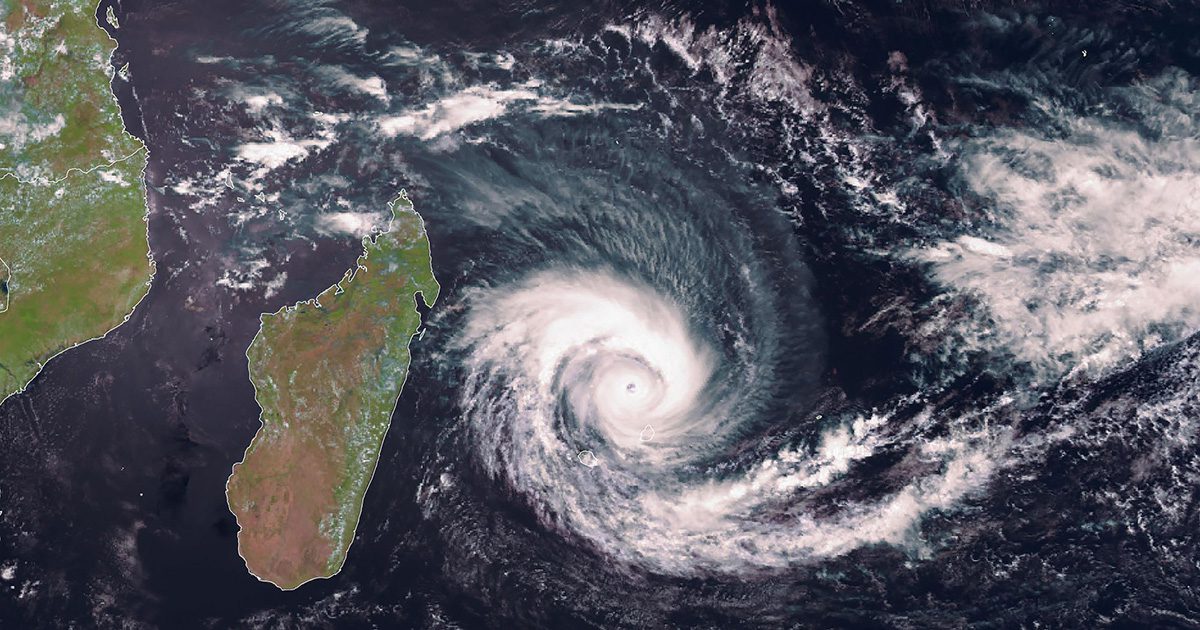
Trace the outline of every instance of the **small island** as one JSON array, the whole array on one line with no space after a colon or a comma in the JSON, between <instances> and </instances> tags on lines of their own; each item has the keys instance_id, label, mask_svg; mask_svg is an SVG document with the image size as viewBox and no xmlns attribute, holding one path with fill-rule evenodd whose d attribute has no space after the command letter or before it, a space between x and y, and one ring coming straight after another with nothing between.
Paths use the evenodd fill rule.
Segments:
<instances>
[{"instance_id":1,"label":"small island","mask_svg":"<svg viewBox=\"0 0 1200 630\"><path fill-rule=\"evenodd\" d=\"M345 562L358 523L364 498L410 364L409 343L422 324L415 299L432 306L441 291L431 269L430 246L422 221L404 192L391 205L392 217L387 231L363 239L363 255L342 280L315 297L262 316L260 330L248 349L249 372L261 410L261 427L228 481L227 499L239 523L238 549L252 575L288 591L308 581L336 574Z\"/></svg>"}]
</instances>

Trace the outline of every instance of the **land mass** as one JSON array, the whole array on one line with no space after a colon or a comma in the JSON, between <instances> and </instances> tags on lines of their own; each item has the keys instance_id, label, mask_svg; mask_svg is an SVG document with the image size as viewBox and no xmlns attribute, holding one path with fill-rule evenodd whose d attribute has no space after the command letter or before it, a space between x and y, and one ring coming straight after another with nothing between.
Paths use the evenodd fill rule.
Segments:
<instances>
[{"instance_id":1,"label":"land mass","mask_svg":"<svg viewBox=\"0 0 1200 630\"><path fill-rule=\"evenodd\" d=\"M415 299L432 306L441 289L432 273L429 242L422 221L405 194L391 204L392 217L388 231L363 239L363 253L354 268L346 272L342 280L315 297L261 317L261 328L247 351L250 375L261 410L262 425L227 483L227 499L239 525L238 549L252 575L290 591L310 580L335 575L344 564L359 520L363 501L410 364L410 341L422 325Z\"/></svg>"},{"instance_id":2,"label":"land mass","mask_svg":"<svg viewBox=\"0 0 1200 630\"><path fill-rule=\"evenodd\" d=\"M87 0L0 0L0 401L23 390L51 358L72 347L107 333L125 320L146 293L154 270L147 239L145 190L143 180L146 156L144 144L126 132L111 87L114 72L109 59L115 43L97 23L95 2ZM106 19L114 29L117 23L110 10Z\"/></svg>"}]
</instances>

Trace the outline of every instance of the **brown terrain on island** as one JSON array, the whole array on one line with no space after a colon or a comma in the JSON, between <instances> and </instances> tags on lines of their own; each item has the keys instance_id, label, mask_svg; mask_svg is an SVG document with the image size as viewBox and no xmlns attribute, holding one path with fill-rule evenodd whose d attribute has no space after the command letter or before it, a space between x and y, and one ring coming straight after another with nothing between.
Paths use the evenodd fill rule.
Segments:
<instances>
[{"instance_id":1,"label":"brown terrain on island","mask_svg":"<svg viewBox=\"0 0 1200 630\"><path fill-rule=\"evenodd\" d=\"M421 219L403 194L394 204L390 230L364 241L364 254L341 281L314 298L263 316L261 329L247 352L251 377L262 412L262 426L228 481L228 502L240 525L239 552L254 575L283 589L293 589L310 580L335 575L344 564L390 420L410 364L409 343L421 324L415 298L433 304L440 289L432 273L429 244Z\"/></svg>"}]
</instances>

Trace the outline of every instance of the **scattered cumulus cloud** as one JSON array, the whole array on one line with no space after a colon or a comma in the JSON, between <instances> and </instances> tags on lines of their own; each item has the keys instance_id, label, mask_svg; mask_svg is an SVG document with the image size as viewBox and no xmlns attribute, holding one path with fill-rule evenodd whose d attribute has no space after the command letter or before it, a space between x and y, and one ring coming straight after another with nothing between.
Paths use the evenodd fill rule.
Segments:
<instances>
[{"instance_id":1,"label":"scattered cumulus cloud","mask_svg":"<svg viewBox=\"0 0 1200 630\"><path fill-rule=\"evenodd\" d=\"M382 118L379 122L380 131L388 136L408 135L428 140L457 131L473 124L501 117L516 107L546 116L571 116L592 113L602 110L623 109L638 109L636 105L603 103L599 104L581 104L554 97L542 96L534 89L540 86L535 80L514 88L500 88L492 86L472 86L440 99L421 108Z\"/></svg>"},{"instance_id":2,"label":"scattered cumulus cloud","mask_svg":"<svg viewBox=\"0 0 1200 630\"><path fill-rule=\"evenodd\" d=\"M358 237L364 237L376 231L380 226L380 215L376 213L343 211L323 214L318 217L318 230L327 233L352 235Z\"/></svg>"},{"instance_id":3,"label":"scattered cumulus cloud","mask_svg":"<svg viewBox=\"0 0 1200 630\"><path fill-rule=\"evenodd\" d=\"M246 105L248 111L257 114L272 106L279 107L283 105L284 101L280 94L273 92L266 92L257 94L245 94L242 99Z\"/></svg>"},{"instance_id":4,"label":"scattered cumulus cloud","mask_svg":"<svg viewBox=\"0 0 1200 630\"><path fill-rule=\"evenodd\" d=\"M264 142L252 142L241 145L237 150L238 157L245 161L261 165L269 169L275 169L290 161L302 159L308 155L312 148L322 148L328 145L327 141L314 139L299 141L293 140L280 133L274 132L274 139Z\"/></svg>"},{"instance_id":5,"label":"scattered cumulus cloud","mask_svg":"<svg viewBox=\"0 0 1200 630\"><path fill-rule=\"evenodd\" d=\"M383 79L377 75L360 76L340 66L323 66L319 69L318 73L335 86L353 92L368 95L384 101L388 100L387 88Z\"/></svg>"},{"instance_id":6,"label":"scattered cumulus cloud","mask_svg":"<svg viewBox=\"0 0 1200 630\"><path fill-rule=\"evenodd\" d=\"M1192 99L1170 94L1181 90L1194 95L1194 86L1170 83L1169 94L1139 97L1146 109L1143 124L1155 132L1147 133L1117 121L1054 112L1068 132L1065 138L1047 138L1031 130L1005 130L961 145L963 180L990 201L988 223L998 226L921 249L917 257L931 263L937 280L981 298L1006 345L1026 361L1058 371L1103 369L1200 328L1200 183L1200 137Z\"/></svg>"}]
</instances>

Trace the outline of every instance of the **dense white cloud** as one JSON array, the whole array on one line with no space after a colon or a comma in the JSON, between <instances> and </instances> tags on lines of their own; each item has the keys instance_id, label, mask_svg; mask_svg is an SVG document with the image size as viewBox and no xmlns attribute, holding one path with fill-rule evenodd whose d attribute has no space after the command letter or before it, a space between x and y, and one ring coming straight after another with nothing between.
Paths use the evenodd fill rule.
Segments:
<instances>
[{"instance_id":1,"label":"dense white cloud","mask_svg":"<svg viewBox=\"0 0 1200 630\"><path fill-rule=\"evenodd\" d=\"M380 215L374 213L345 211L322 214L318 218L318 228L325 232L331 233L348 234L360 237L366 236L377 230L379 226Z\"/></svg>"},{"instance_id":2,"label":"dense white cloud","mask_svg":"<svg viewBox=\"0 0 1200 630\"><path fill-rule=\"evenodd\" d=\"M1058 111L1065 137L1048 138L1032 131L1010 129L962 145L962 177L974 190L993 201L983 222L997 226L922 250L918 256L933 263L939 281L981 297L1000 335L1019 358L1057 370L1104 368L1200 327L1200 189L1200 144L1195 125L1196 110L1184 107L1194 89L1171 82L1165 89L1186 94L1148 94L1140 96L1149 133L1102 118L1074 117Z\"/></svg>"},{"instance_id":3,"label":"dense white cloud","mask_svg":"<svg viewBox=\"0 0 1200 630\"><path fill-rule=\"evenodd\" d=\"M535 82L528 82L518 87L504 89L488 86L473 86L452 94L421 108L382 118L379 122L380 131L388 136L407 135L429 140L458 130L473 124L500 117L517 107L546 116L573 116L615 109L638 109L637 105L602 103L582 104L559 98L543 96L535 89L540 86Z\"/></svg>"}]
</instances>

